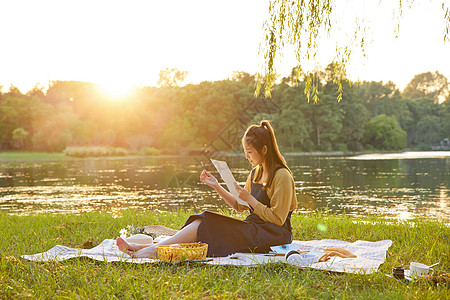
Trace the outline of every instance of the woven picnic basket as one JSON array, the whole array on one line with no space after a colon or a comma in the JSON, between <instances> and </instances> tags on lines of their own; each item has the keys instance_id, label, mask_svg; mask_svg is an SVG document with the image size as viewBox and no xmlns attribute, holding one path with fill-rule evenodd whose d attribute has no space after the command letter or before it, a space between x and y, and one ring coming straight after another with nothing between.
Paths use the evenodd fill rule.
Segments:
<instances>
[{"instance_id":1,"label":"woven picnic basket","mask_svg":"<svg viewBox=\"0 0 450 300\"><path fill-rule=\"evenodd\" d=\"M169 245L156 246L158 258L161 260L172 262L173 261L177 261L185 259L194 260L204 260L207 254L208 244L204 243L180 243L181 248L170 247Z\"/></svg>"}]
</instances>

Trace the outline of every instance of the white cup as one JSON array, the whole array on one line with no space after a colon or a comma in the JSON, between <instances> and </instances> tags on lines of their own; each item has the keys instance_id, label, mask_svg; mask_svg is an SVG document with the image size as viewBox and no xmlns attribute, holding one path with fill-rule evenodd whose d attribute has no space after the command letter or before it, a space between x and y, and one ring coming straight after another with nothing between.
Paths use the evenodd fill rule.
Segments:
<instances>
[{"instance_id":1,"label":"white cup","mask_svg":"<svg viewBox=\"0 0 450 300\"><path fill-rule=\"evenodd\" d=\"M421 263L415 262L411 262L410 265L410 271L412 276L416 276L420 277L425 276L429 273L430 269L429 266Z\"/></svg>"},{"instance_id":2,"label":"white cup","mask_svg":"<svg viewBox=\"0 0 450 300\"><path fill-rule=\"evenodd\" d=\"M300 253L296 252L298 253L288 253L286 254L287 258L287 262L292 265L294 265L300 267L306 267L310 266L318 261L318 256L313 254Z\"/></svg>"}]
</instances>

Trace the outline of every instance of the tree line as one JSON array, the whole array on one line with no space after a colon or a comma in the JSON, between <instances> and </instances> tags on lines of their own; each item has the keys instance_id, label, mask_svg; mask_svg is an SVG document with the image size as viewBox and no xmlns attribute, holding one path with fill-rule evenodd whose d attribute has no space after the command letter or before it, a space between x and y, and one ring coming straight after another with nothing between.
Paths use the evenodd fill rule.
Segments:
<instances>
[{"instance_id":1,"label":"tree line","mask_svg":"<svg viewBox=\"0 0 450 300\"><path fill-rule=\"evenodd\" d=\"M224 127L239 115L254 97L255 76L244 72L234 72L233 76L226 80L179 86L175 84L163 84L159 87L139 87L124 101L111 101L95 84L75 81L53 81L46 91L36 87L24 94L12 85L8 92L0 92L0 150L49 151L61 151L70 146L102 146L121 147L134 151L147 147L159 149L164 153L183 153L191 149L201 148L215 139ZM265 118L272 120L277 134L278 142L284 151L351 151L374 150L401 150L405 149L428 150L450 136L450 105L449 82L442 74L429 72L416 75L401 93L393 82L353 82L349 80L342 81L343 94L341 100L337 101L338 88L333 82L332 69L328 68L316 74L316 83L319 102L309 101L304 93L306 82L295 78L296 70L289 76L280 79L273 89L270 102L279 109L270 114L253 114L253 123Z\"/></svg>"}]
</instances>

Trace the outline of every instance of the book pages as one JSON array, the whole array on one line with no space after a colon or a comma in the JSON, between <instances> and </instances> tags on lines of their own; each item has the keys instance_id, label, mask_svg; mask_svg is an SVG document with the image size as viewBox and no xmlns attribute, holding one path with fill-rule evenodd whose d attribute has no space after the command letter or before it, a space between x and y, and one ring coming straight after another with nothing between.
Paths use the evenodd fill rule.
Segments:
<instances>
[{"instance_id":1,"label":"book pages","mask_svg":"<svg viewBox=\"0 0 450 300\"><path fill-rule=\"evenodd\" d=\"M238 203L238 204L243 205L249 207L248 203L238 198L238 192L235 187L234 184L236 181L229 168L226 162L212 159L210 159L213 164L216 168L231 194L232 194Z\"/></svg>"}]
</instances>

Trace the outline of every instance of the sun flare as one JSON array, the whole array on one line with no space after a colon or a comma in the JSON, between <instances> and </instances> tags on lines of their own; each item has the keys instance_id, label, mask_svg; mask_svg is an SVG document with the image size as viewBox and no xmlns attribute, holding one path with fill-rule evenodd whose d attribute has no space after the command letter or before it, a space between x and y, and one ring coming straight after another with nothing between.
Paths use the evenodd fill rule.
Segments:
<instances>
[{"instance_id":1,"label":"sun flare","mask_svg":"<svg viewBox=\"0 0 450 300\"><path fill-rule=\"evenodd\" d=\"M99 86L102 92L107 98L112 100L117 101L123 100L129 97L132 93L134 89L134 86L116 82L112 82L108 83L103 83L99 84Z\"/></svg>"}]
</instances>

